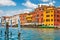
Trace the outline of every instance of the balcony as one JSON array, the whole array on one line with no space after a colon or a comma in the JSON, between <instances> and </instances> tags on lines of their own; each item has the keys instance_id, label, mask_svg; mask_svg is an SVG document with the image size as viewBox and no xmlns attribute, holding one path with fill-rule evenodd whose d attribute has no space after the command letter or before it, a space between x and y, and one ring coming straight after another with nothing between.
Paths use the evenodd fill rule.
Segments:
<instances>
[{"instance_id":1,"label":"balcony","mask_svg":"<svg viewBox=\"0 0 60 40\"><path fill-rule=\"evenodd\" d=\"M32 15L27 15L26 18L28 17L32 17Z\"/></svg>"}]
</instances>

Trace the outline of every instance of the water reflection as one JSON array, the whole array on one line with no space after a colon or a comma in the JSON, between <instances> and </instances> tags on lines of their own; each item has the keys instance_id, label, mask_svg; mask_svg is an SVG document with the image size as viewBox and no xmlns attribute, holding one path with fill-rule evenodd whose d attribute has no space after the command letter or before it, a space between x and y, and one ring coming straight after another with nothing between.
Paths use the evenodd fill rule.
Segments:
<instances>
[{"instance_id":1,"label":"water reflection","mask_svg":"<svg viewBox=\"0 0 60 40\"><path fill-rule=\"evenodd\" d=\"M27 28L25 29L24 27L24 31L22 35L24 40L56 40L60 40L60 29L47 28ZM25 37L25 35L26 35L26 36ZM24 38L25 38L26 39L24 39Z\"/></svg>"},{"instance_id":2,"label":"water reflection","mask_svg":"<svg viewBox=\"0 0 60 40\"><path fill-rule=\"evenodd\" d=\"M48 29L44 28L43 29L39 29L40 37L44 40L54 40L54 29L50 28L51 29L47 28Z\"/></svg>"},{"instance_id":3,"label":"water reflection","mask_svg":"<svg viewBox=\"0 0 60 40\"><path fill-rule=\"evenodd\" d=\"M55 29L55 40L60 40L60 29Z\"/></svg>"},{"instance_id":4,"label":"water reflection","mask_svg":"<svg viewBox=\"0 0 60 40\"><path fill-rule=\"evenodd\" d=\"M60 40L60 29L56 29L50 28L51 29L47 28L22 28L21 33L21 40ZM12 28L12 35L14 38L12 39L17 40L18 40L17 37L18 37L17 34L18 34L18 30L14 28ZM4 28L0 28L1 31L2 29L2 38L1 36L1 32L0 35L0 40L6 40L4 38L4 34L5 30L4 32L5 29Z\"/></svg>"}]
</instances>

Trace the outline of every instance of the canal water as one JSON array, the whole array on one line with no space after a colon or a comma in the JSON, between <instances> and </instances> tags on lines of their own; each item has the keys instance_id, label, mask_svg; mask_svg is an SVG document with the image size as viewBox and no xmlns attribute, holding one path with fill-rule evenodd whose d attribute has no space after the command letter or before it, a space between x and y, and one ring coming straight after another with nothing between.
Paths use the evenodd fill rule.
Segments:
<instances>
[{"instance_id":1,"label":"canal water","mask_svg":"<svg viewBox=\"0 0 60 40\"><path fill-rule=\"evenodd\" d=\"M21 35L20 39L23 40L60 40L60 29L47 28L22 28L21 31ZM10 37L10 36L9 34L9 39L10 40L18 40L18 34L17 36L18 32L18 29L16 28L12 28L12 31L10 27L9 33L10 34L10 32L12 32L12 37ZM2 35L1 32L0 33L0 40L5 40L5 33L4 35L5 28L0 28L0 31L2 30Z\"/></svg>"}]
</instances>

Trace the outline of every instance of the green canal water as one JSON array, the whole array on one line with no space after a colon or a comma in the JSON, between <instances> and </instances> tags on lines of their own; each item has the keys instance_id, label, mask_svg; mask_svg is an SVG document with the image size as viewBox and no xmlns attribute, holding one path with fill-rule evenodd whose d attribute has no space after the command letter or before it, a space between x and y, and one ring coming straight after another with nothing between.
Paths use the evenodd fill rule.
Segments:
<instances>
[{"instance_id":1,"label":"green canal water","mask_svg":"<svg viewBox=\"0 0 60 40\"><path fill-rule=\"evenodd\" d=\"M60 40L60 29L48 28L22 28L21 31L21 35L20 39L23 40ZM18 40L17 36L18 32L18 29L17 28L13 28L12 31L12 36L13 38L8 39L10 40ZM0 35L0 40L5 40L4 37L4 32L5 29L4 28L0 28L0 30L4 31L2 33L2 35L1 37ZM11 27L10 29L9 33L11 31ZM1 35L1 33L0 34Z\"/></svg>"}]
</instances>

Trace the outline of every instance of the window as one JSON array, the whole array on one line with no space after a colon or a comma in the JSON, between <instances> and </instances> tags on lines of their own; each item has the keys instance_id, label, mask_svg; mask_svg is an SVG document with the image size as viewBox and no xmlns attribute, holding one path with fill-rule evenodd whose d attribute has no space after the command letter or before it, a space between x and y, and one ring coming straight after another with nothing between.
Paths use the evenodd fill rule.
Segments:
<instances>
[{"instance_id":1,"label":"window","mask_svg":"<svg viewBox=\"0 0 60 40\"><path fill-rule=\"evenodd\" d=\"M43 16L43 14L40 15Z\"/></svg>"},{"instance_id":2,"label":"window","mask_svg":"<svg viewBox=\"0 0 60 40\"><path fill-rule=\"evenodd\" d=\"M32 17L29 17L25 19L29 20L27 19L32 19ZM23 20L24 20L24 19L23 18Z\"/></svg>"},{"instance_id":3,"label":"window","mask_svg":"<svg viewBox=\"0 0 60 40\"><path fill-rule=\"evenodd\" d=\"M41 9L44 10L44 8Z\"/></svg>"},{"instance_id":4,"label":"window","mask_svg":"<svg viewBox=\"0 0 60 40\"><path fill-rule=\"evenodd\" d=\"M56 16L55 14L54 16Z\"/></svg>"},{"instance_id":5,"label":"window","mask_svg":"<svg viewBox=\"0 0 60 40\"><path fill-rule=\"evenodd\" d=\"M50 10L47 10L46 13L50 13Z\"/></svg>"},{"instance_id":6,"label":"window","mask_svg":"<svg viewBox=\"0 0 60 40\"><path fill-rule=\"evenodd\" d=\"M59 22L59 19L56 20Z\"/></svg>"},{"instance_id":7,"label":"window","mask_svg":"<svg viewBox=\"0 0 60 40\"><path fill-rule=\"evenodd\" d=\"M36 15L36 17L39 17L39 15Z\"/></svg>"},{"instance_id":8,"label":"window","mask_svg":"<svg viewBox=\"0 0 60 40\"><path fill-rule=\"evenodd\" d=\"M59 11L56 12L59 13Z\"/></svg>"},{"instance_id":9,"label":"window","mask_svg":"<svg viewBox=\"0 0 60 40\"><path fill-rule=\"evenodd\" d=\"M50 11L53 12L53 10Z\"/></svg>"},{"instance_id":10,"label":"window","mask_svg":"<svg viewBox=\"0 0 60 40\"><path fill-rule=\"evenodd\" d=\"M56 21L56 19L53 20Z\"/></svg>"},{"instance_id":11,"label":"window","mask_svg":"<svg viewBox=\"0 0 60 40\"><path fill-rule=\"evenodd\" d=\"M50 15L46 15L46 17L50 17Z\"/></svg>"},{"instance_id":12,"label":"window","mask_svg":"<svg viewBox=\"0 0 60 40\"><path fill-rule=\"evenodd\" d=\"M48 24L44 25L47 26L47 25Z\"/></svg>"},{"instance_id":13,"label":"window","mask_svg":"<svg viewBox=\"0 0 60 40\"><path fill-rule=\"evenodd\" d=\"M53 19L50 20L53 21Z\"/></svg>"},{"instance_id":14,"label":"window","mask_svg":"<svg viewBox=\"0 0 60 40\"><path fill-rule=\"evenodd\" d=\"M39 10L41 10L40 8Z\"/></svg>"},{"instance_id":15,"label":"window","mask_svg":"<svg viewBox=\"0 0 60 40\"><path fill-rule=\"evenodd\" d=\"M42 21L45 22L45 20Z\"/></svg>"},{"instance_id":16,"label":"window","mask_svg":"<svg viewBox=\"0 0 60 40\"><path fill-rule=\"evenodd\" d=\"M27 14L30 15L32 14Z\"/></svg>"},{"instance_id":17,"label":"window","mask_svg":"<svg viewBox=\"0 0 60 40\"><path fill-rule=\"evenodd\" d=\"M28 23L31 23L33 21L31 20L27 20Z\"/></svg>"},{"instance_id":18,"label":"window","mask_svg":"<svg viewBox=\"0 0 60 40\"><path fill-rule=\"evenodd\" d=\"M52 23L51 25L53 25Z\"/></svg>"},{"instance_id":19,"label":"window","mask_svg":"<svg viewBox=\"0 0 60 40\"><path fill-rule=\"evenodd\" d=\"M59 15L56 16L59 17Z\"/></svg>"},{"instance_id":20,"label":"window","mask_svg":"<svg viewBox=\"0 0 60 40\"><path fill-rule=\"evenodd\" d=\"M51 17L53 16L52 14Z\"/></svg>"},{"instance_id":21,"label":"window","mask_svg":"<svg viewBox=\"0 0 60 40\"><path fill-rule=\"evenodd\" d=\"M50 25L50 24L49 23L49 25Z\"/></svg>"},{"instance_id":22,"label":"window","mask_svg":"<svg viewBox=\"0 0 60 40\"><path fill-rule=\"evenodd\" d=\"M50 21L50 19L46 19L46 21Z\"/></svg>"}]
</instances>

